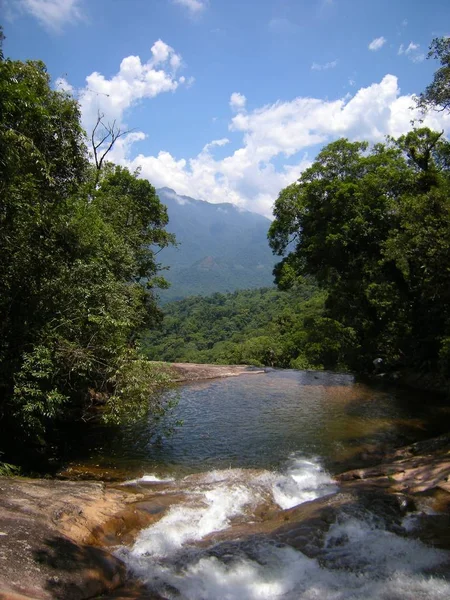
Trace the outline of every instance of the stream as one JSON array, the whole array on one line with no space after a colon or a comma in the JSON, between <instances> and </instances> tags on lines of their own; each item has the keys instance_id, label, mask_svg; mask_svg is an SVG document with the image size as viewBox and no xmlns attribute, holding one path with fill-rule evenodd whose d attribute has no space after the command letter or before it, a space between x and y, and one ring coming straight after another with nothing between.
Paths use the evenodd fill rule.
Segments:
<instances>
[{"instance_id":1,"label":"stream","mask_svg":"<svg viewBox=\"0 0 450 600\"><path fill-rule=\"evenodd\" d=\"M389 510L373 508L370 499L363 505L344 502L330 508L328 499L339 490L332 473L376 461L377 453L448 431L450 413L444 401L427 394L355 382L352 375L274 370L262 375L249 375L180 386L172 423L180 419L185 423L157 445L150 443L154 432L146 422L122 428L99 446L94 437L84 440L85 467L116 468L129 476L125 485L133 485L165 495L176 494L180 498L157 522L140 532L133 545L116 549L119 557L153 591L165 598L184 600L276 600L335 600L360 599L409 600L450 598L450 583L445 576L450 562L449 552L427 546L408 534L414 527L414 517L405 510L392 520ZM321 498L320 515L314 519L315 529L298 529L296 543L290 543L289 532L274 537L273 531L283 525L283 514L301 510L307 501Z\"/></svg>"}]
</instances>

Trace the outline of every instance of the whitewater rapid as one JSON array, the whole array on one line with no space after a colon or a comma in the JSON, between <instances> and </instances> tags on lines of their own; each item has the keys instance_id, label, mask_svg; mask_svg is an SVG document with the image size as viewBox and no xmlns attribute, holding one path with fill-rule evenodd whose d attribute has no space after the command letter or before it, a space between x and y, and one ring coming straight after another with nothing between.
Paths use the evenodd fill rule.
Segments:
<instances>
[{"instance_id":1,"label":"whitewater rapid","mask_svg":"<svg viewBox=\"0 0 450 600\"><path fill-rule=\"evenodd\" d=\"M368 511L353 515L342 512L326 533L320 558L311 558L289 546L261 536L243 540L233 539L219 543L209 538L218 532L225 532L238 523L251 523L255 509L265 503L284 509L334 493L338 486L316 460L292 455L281 472L229 469L187 477L180 481L187 499L181 504L175 505L155 524L142 531L131 548L121 548L118 553L130 570L152 590L171 600L432 600L450 599L450 582L429 573L449 561L449 553L428 547L419 541L405 538L386 529L382 520ZM140 482L168 482L147 474Z\"/></svg>"}]
</instances>

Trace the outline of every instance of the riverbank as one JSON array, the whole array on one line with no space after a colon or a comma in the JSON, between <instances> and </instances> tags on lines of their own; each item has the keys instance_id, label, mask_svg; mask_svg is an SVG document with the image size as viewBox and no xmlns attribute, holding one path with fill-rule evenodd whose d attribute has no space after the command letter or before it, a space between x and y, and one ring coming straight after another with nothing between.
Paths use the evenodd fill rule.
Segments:
<instances>
[{"instance_id":1,"label":"riverbank","mask_svg":"<svg viewBox=\"0 0 450 600\"><path fill-rule=\"evenodd\" d=\"M246 365L225 365L211 364L189 363L154 363L162 365L167 368L167 372L174 383L183 383L196 381L223 378L230 377L234 377L242 375L251 375L264 374L266 370Z\"/></svg>"},{"instance_id":2,"label":"riverbank","mask_svg":"<svg viewBox=\"0 0 450 600\"><path fill-rule=\"evenodd\" d=\"M136 582L128 580L124 563L109 552L117 546L133 544L140 530L163 518L170 508L184 503L189 486L202 486L202 475L196 475L177 481L147 482L141 480L126 486L113 486L102 483L6 478L0 478L0 600L27 599L49 600L54 599L83 600L94 597L111 598L158 598L143 591ZM376 518L385 520L387 529L406 537L412 537L434 547L450 550L450 434L404 447L386 455L379 465L345 472L334 476L340 488L332 494L283 510L267 501L257 508L250 522L236 522L224 530L210 535L207 539L216 549L232 542L242 544L263 536L301 551L311 558L320 556L325 536L342 511L371 511ZM402 526L402 518L414 510L415 527L409 531ZM237 470L233 477L246 477L247 470ZM255 472L248 471L250 477L255 477Z\"/></svg>"},{"instance_id":3,"label":"riverbank","mask_svg":"<svg viewBox=\"0 0 450 600\"><path fill-rule=\"evenodd\" d=\"M110 553L87 543L94 528L120 511L130 502L135 502L135 497L126 491L109 488L100 483L79 482L38 479L15 478L0 478L0 599L5 600L20 595L26 598L38 599L63 598L68 600L73 599L90 598L106 591L110 591L123 584L126 576L125 566Z\"/></svg>"}]
</instances>

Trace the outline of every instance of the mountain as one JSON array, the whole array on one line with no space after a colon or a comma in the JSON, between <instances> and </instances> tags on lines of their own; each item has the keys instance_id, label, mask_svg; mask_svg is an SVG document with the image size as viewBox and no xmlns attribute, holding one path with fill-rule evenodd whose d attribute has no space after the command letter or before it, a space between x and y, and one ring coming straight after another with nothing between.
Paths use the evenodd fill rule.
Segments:
<instances>
[{"instance_id":1,"label":"mountain","mask_svg":"<svg viewBox=\"0 0 450 600\"><path fill-rule=\"evenodd\" d=\"M179 195L169 188L163 188L156 190L161 202L167 206L169 218L167 230L176 235L178 246L174 248L165 248L159 255L160 264L171 268L163 274L171 284L170 289L159 293L163 302L180 299L190 295L209 295L215 292L231 292L235 290L269 286L273 285L272 269L277 260L272 254L267 241L267 232L270 225L270 220L258 214L243 210L230 203L215 204Z\"/></svg>"}]
</instances>

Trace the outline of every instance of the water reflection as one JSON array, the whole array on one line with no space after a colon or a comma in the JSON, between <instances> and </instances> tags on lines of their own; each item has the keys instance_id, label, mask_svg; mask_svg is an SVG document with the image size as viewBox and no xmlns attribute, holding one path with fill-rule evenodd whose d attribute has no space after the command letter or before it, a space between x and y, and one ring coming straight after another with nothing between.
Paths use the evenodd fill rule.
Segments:
<instances>
[{"instance_id":1,"label":"water reflection","mask_svg":"<svg viewBox=\"0 0 450 600\"><path fill-rule=\"evenodd\" d=\"M450 420L449 412L440 399L408 391L356 382L351 375L344 374L273 370L263 375L248 375L181 386L178 391L179 402L171 417L172 423L179 419L185 424L156 445L153 428L147 421L101 433L103 445L97 446L95 434L86 439L80 454L84 452L83 464L104 467L119 467L133 473L151 472L183 474L217 468L240 467L277 468L291 452L300 452L308 456L319 456L327 468L335 469L340 464L345 467L354 466L374 452L446 431Z\"/></svg>"}]
</instances>

